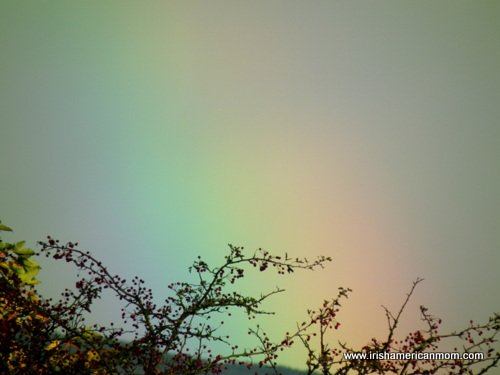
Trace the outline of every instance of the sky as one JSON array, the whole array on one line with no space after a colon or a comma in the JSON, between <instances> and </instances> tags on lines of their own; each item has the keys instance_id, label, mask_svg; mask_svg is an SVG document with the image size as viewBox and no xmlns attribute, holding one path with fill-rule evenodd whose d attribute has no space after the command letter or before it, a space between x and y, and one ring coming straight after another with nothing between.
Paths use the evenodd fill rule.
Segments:
<instances>
[{"instance_id":1,"label":"sky","mask_svg":"<svg viewBox=\"0 0 500 375\"><path fill-rule=\"evenodd\" d=\"M382 305L396 310L416 277L424 277L402 323L402 333L419 326L418 305L425 304L450 330L464 327L469 319L482 320L499 310L500 222L500 4L494 1L352 1L84 1L0 1L0 220L15 229L14 239L25 239L32 246L49 234L64 241L77 241L117 273L131 277L139 274L161 296L169 282L187 279L187 268L199 254L215 265L223 259L229 242L251 250L262 247L274 253L312 258L323 254L334 259L323 271L295 273L292 278L250 273L242 288L255 296L279 286L288 290L265 305L277 315L258 320L277 339L307 317L305 311L336 295L338 285L355 290L338 315L343 328L333 338L359 345L386 332ZM58 293L75 275L65 264L42 261L41 290L48 295ZM105 298L94 319L110 320L119 315L114 300ZM298 347L282 355L282 363L302 368L305 358ZM249 323L237 317L229 326L237 332ZM251 346L245 335L235 338Z\"/></svg>"}]
</instances>

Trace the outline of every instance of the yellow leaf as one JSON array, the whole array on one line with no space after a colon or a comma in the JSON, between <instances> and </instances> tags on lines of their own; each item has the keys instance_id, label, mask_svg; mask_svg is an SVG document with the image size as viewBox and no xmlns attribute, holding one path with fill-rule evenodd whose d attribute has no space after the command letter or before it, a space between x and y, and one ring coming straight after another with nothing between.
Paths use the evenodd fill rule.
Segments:
<instances>
[{"instance_id":1,"label":"yellow leaf","mask_svg":"<svg viewBox=\"0 0 500 375\"><path fill-rule=\"evenodd\" d=\"M49 351L53 349L59 345L60 344L60 340L55 340L53 341L45 347L45 350Z\"/></svg>"}]
</instances>

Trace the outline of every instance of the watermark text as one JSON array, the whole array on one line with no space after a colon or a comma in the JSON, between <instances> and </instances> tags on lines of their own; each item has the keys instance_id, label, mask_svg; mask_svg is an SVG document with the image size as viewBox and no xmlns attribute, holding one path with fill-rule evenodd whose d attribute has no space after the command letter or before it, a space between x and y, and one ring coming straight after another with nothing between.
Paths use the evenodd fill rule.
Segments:
<instances>
[{"instance_id":1,"label":"watermark text","mask_svg":"<svg viewBox=\"0 0 500 375\"><path fill-rule=\"evenodd\" d=\"M485 357L484 353L480 352L461 353L455 352L345 352L343 355L344 360L483 360Z\"/></svg>"}]
</instances>

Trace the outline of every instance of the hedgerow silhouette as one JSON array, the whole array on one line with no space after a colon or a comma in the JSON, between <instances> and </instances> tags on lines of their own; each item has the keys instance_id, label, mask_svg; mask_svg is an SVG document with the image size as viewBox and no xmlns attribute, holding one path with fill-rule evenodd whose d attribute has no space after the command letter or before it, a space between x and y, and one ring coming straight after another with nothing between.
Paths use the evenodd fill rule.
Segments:
<instances>
[{"instance_id":1,"label":"hedgerow silhouette","mask_svg":"<svg viewBox=\"0 0 500 375\"><path fill-rule=\"evenodd\" d=\"M470 322L463 330L444 334L440 332L441 320L431 315L425 307L419 308L425 328L410 333L401 339L397 339L397 328L404 310L421 279L416 280L398 312L394 314L387 309L388 335L383 339L373 339L357 350L345 343L334 344L329 336L341 327L336 315L351 289L339 287L337 296L324 302L322 306L308 311L308 319L276 341L271 340L265 330L258 325L248 327L248 333L256 338L256 346L249 348L240 348L233 338L222 334L221 322L231 318L231 310L240 310L251 319L268 312L262 308L263 301L285 290L279 288L253 297L234 291L234 286L254 268L257 272L275 271L279 275L290 274L297 270L313 270L324 267L332 259L322 256L311 261L305 258L274 255L262 248L248 254L243 247L229 245L229 251L220 265L211 266L199 256L188 270L197 277L195 282L175 282L169 285L170 294L160 305L142 279L135 277L130 280L114 274L89 252L80 250L77 243L69 242L63 244L49 236L47 240L39 242L40 250L36 252L25 247L23 242L11 243L0 241L0 373L12 374L133 374L172 375L219 374L238 365L251 373L263 368L269 373L279 374L278 353L293 345L304 345L307 354L304 360L308 374L338 375L347 374L485 374L498 365L500 358L495 338L500 328L500 315L495 314L483 323ZM33 256L45 256L56 261L64 261L76 268L78 279L73 287L64 290L59 300L46 299L35 289L40 268ZM438 350L442 341L459 342L454 350L464 353L481 352L484 358L431 360L391 360L345 359L342 353L351 352L369 353L396 352L414 353ZM117 322L106 325L85 323L95 301L100 298L105 290L111 291L121 305L121 317ZM213 343L223 343L228 349L222 353L213 353ZM0 231L12 231L0 223Z\"/></svg>"}]
</instances>

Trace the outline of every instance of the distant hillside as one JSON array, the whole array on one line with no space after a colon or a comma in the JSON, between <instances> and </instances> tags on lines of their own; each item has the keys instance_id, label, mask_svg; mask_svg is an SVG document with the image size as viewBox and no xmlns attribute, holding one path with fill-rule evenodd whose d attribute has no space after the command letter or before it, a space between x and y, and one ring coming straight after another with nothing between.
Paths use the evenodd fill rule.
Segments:
<instances>
[{"instance_id":1,"label":"distant hillside","mask_svg":"<svg viewBox=\"0 0 500 375\"><path fill-rule=\"evenodd\" d=\"M259 368L257 365L249 369L244 366L239 366L235 365L228 368L228 370L222 372L223 375L252 375L256 374L261 375L275 375L274 370L267 367ZM281 366L277 366L278 374L285 375L305 375L305 372Z\"/></svg>"},{"instance_id":2,"label":"distant hillside","mask_svg":"<svg viewBox=\"0 0 500 375\"><path fill-rule=\"evenodd\" d=\"M261 368L258 367L258 365L253 366L249 369L244 365L228 365L226 370L222 370L222 375L267 375L276 375L274 369L265 366ZM279 375L306 375L305 371L294 369L284 366L277 366L276 369ZM141 369L137 368L135 374L140 375L144 374ZM166 362L170 361L172 357L168 353L166 357ZM124 345L126 343L122 342Z\"/></svg>"}]
</instances>

